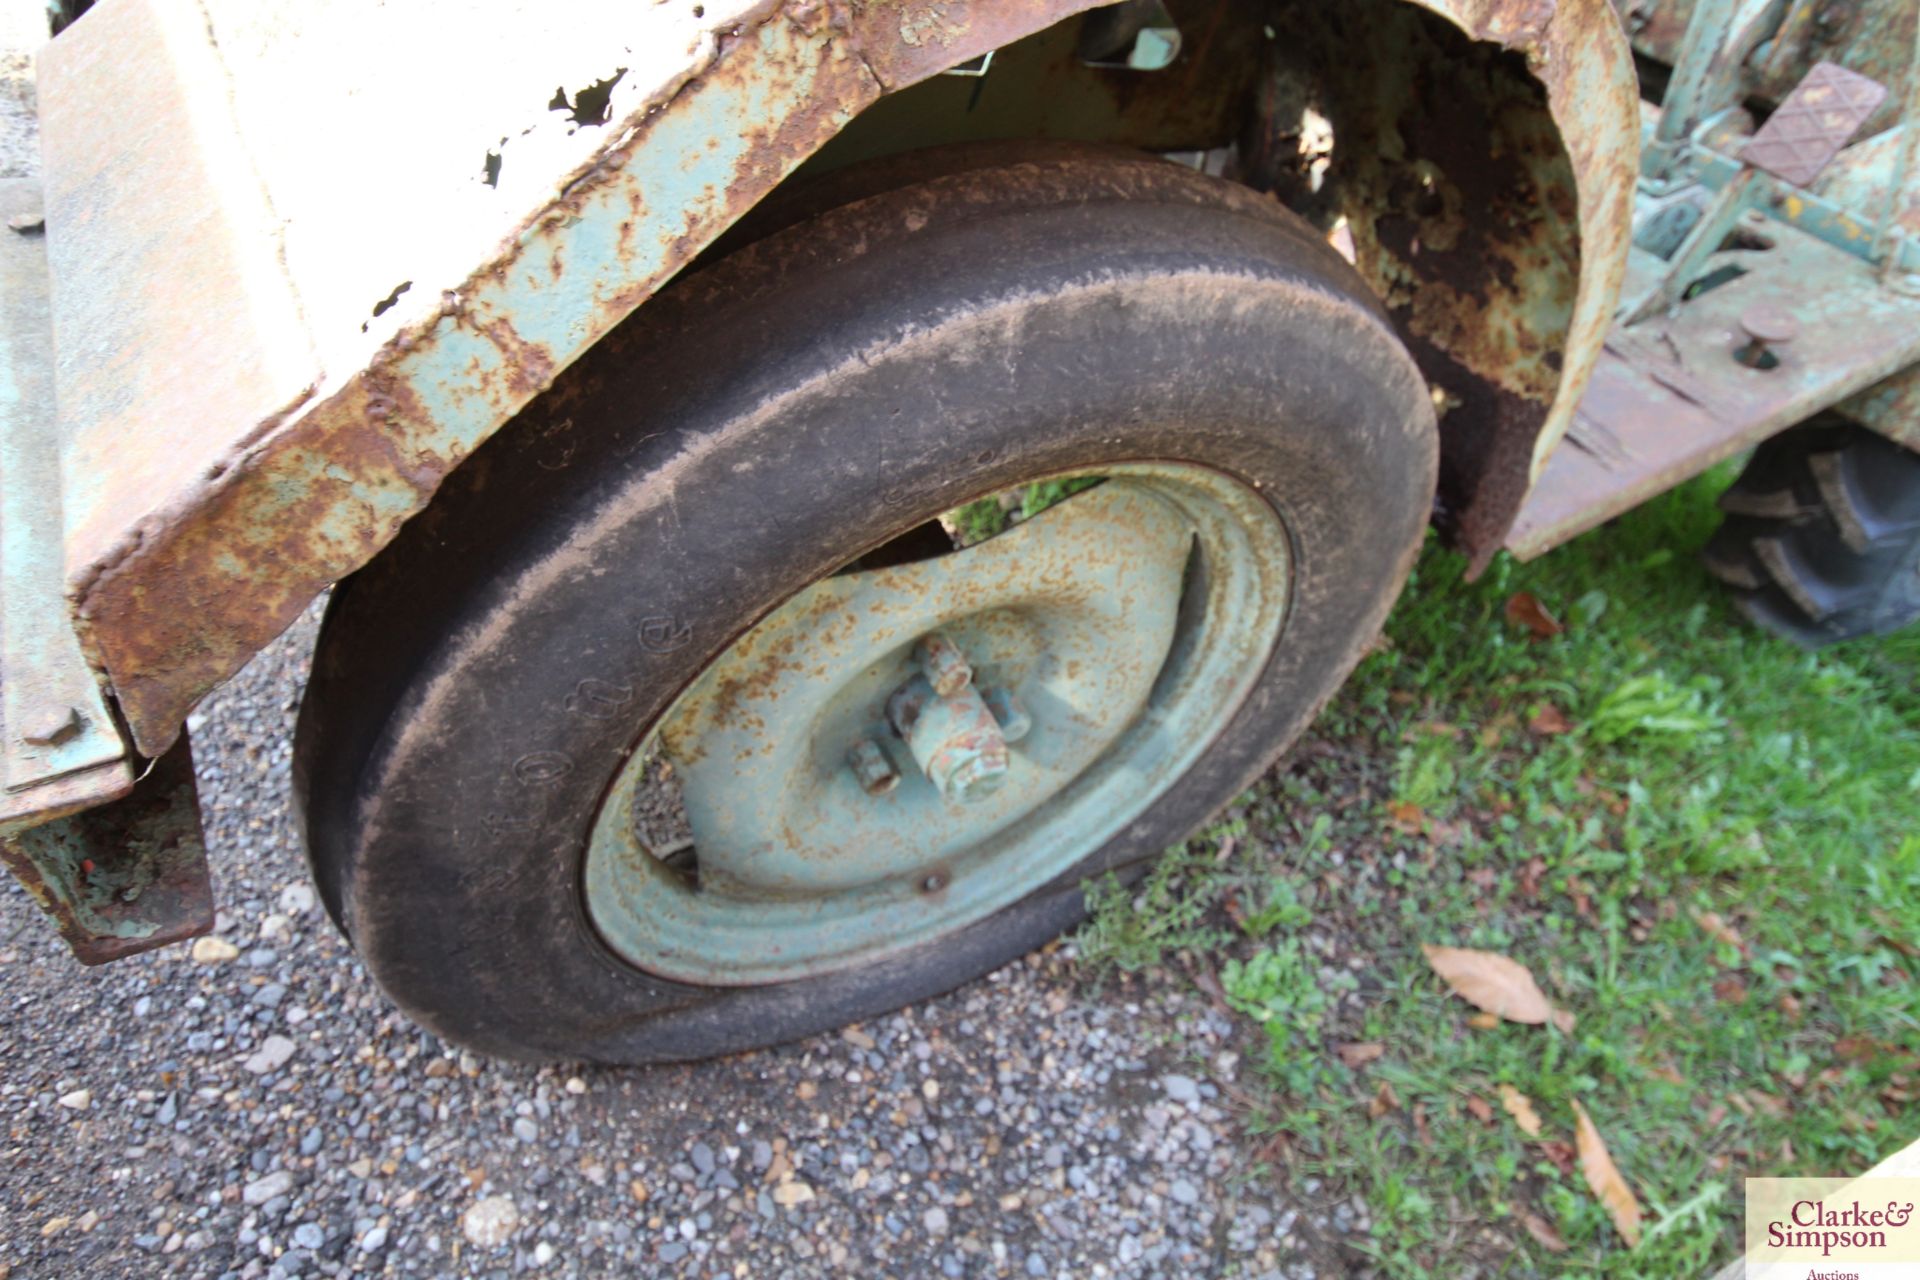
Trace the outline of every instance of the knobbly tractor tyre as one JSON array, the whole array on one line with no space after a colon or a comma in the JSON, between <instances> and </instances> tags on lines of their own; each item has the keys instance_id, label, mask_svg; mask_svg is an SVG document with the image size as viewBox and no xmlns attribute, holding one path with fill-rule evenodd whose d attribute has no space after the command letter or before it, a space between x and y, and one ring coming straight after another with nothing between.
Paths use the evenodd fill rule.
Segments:
<instances>
[{"instance_id":1,"label":"knobbly tractor tyre","mask_svg":"<svg viewBox=\"0 0 1920 1280\"><path fill-rule=\"evenodd\" d=\"M1732 589L1735 604L1750 620L1807 648L1898 630L1920 620L1920 455L1859 426L1830 415L1761 444L1720 503L1726 518L1703 552L1705 566Z\"/></svg>"},{"instance_id":2,"label":"knobbly tractor tyre","mask_svg":"<svg viewBox=\"0 0 1920 1280\"><path fill-rule=\"evenodd\" d=\"M713 1055L797 1038L950 989L1029 951L1083 919L1082 885L1110 871L1131 875L1245 788L1318 711L1377 631L1418 549L1435 482L1435 432L1427 387L1358 277L1303 224L1264 198L1147 156L1040 147L987 164L978 150L832 178L798 217L710 262L650 302L459 470L393 546L334 593L299 724L295 771L313 869L328 908L381 985L406 1012L446 1038L496 1056L647 1062ZM964 549L940 518L976 500L1067 477L1099 483Z\"/></svg>"}]
</instances>

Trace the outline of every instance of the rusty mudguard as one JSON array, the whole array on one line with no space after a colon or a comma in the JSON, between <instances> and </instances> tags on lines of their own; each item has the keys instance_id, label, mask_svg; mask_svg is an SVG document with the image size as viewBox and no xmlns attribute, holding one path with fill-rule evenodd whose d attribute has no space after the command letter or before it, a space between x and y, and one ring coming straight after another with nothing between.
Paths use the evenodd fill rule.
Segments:
<instances>
[{"instance_id":1,"label":"rusty mudguard","mask_svg":"<svg viewBox=\"0 0 1920 1280\"><path fill-rule=\"evenodd\" d=\"M370 560L478 445L875 101L1098 6L1094 0L708 0L707 4L551 6L520 0L422 0L402 7L351 0L102 0L40 55L39 77L45 220L53 347L13 352L54 385L29 397L52 414L40 460L56 509L23 522L0 507L35 574L5 568L6 615L42 625L55 660L33 664L10 622L3 646L8 770L40 768L49 755L87 759L4 821L9 861L95 959L199 931L209 918L181 726L189 710L290 624L322 590ZM1246 149L1282 193L1318 158L1328 161L1327 212L1345 219L1359 266L1385 300L1447 407L1440 516L1478 560L1492 555L1595 364L1625 266L1639 130L1632 61L1608 0L1177 0L1196 59L1227 33L1265 31L1263 86L1242 105ZM1157 100L1193 119L1177 65L1153 88L1108 86L1140 119ZM1340 141L1322 158L1288 141L1285 105L1320 112ZM0 486L10 503L27 472L9 469ZM72 814L130 796L93 819ZM159 761L136 791L139 760Z\"/></svg>"},{"instance_id":2,"label":"rusty mudguard","mask_svg":"<svg viewBox=\"0 0 1920 1280\"><path fill-rule=\"evenodd\" d=\"M270 12L287 6L169 0L105 0L42 55L42 109L56 326L77 354L59 366L70 488L66 582L83 637L143 754L164 752L190 707L290 623L317 593L373 556L460 459L875 99L1087 8L1091 0L707 4L621 8L628 29L561 32L538 9L500 2L493 22L476 23L472 5L419 4L391 31L363 31L357 6L302 4L302 22L276 27ZM1354 150L1346 179L1362 267L1387 296L1457 410L1450 414L1449 508L1466 545L1489 556L1593 365L1624 267L1637 139L1635 82L1623 35L1606 0L1378 0L1370 4L1276 6L1317 60L1336 125L1380 145ZM444 81L528 89L525 101L443 102ZM331 86L347 115L295 110L290 85ZM435 115L417 126L437 148L392 123L419 94ZM334 44L383 55L325 60ZM323 156L340 158L336 177L314 178ZM150 123L102 131L103 117ZM446 35L480 26L485 44ZM1462 79L1447 59L1471 52Z\"/></svg>"}]
</instances>

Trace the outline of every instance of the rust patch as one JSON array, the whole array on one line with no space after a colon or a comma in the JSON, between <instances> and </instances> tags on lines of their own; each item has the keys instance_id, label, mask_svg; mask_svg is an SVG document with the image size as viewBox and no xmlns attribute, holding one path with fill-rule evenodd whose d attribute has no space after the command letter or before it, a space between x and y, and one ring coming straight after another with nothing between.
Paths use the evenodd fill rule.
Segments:
<instances>
[{"instance_id":1,"label":"rust patch","mask_svg":"<svg viewBox=\"0 0 1920 1280\"><path fill-rule=\"evenodd\" d=\"M189 745L183 739L153 766L128 795L108 804L0 837L0 858L54 922L77 958L86 964L102 964L202 934L212 929L214 913Z\"/></svg>"},{"instance_id":2,"label":"rust patch","mask_svg":"<svg viewBox=\"0 0 1920 1280\"><path fill-rule=\"evenodd\" d=\"M1360 0L1331 11L1294 5L1289 41L1278 43L1261 100L1268 114L1250 151L1266 167L1257 177L1289 200L1306 202L1323 226L1344 215L1359 268L1385 302L1426 375L1446 401L1437 524L1480 570L1498 549L1527 492L1542 445L1562 430L1600 348L1625 252L1635 160L1630 79L1589 62L1621 39L1607 5L1528 0L1432 5L1425 14L1395 0ZM1616 128L1560 128L1580 94L1583 73L1616 89L1605 101L1579 104ZM1309 110L1326 117L1332 143L1310 152L1301 121Z\"/></svg>"},{"instance_id":3,"label":"rust patch","mask_svg":"<svg viewBox=\"0 0 1920 1280\"><path fill-rule=\"evenodd\" d=\"M876 98L1090 7L1096 0L943 0L909 6L772 0L713 45L710 59L622 120L606 125L607 148L556 183L554 203L525 221L502 256L444 295L441 310L390 340L362 370L255 432L203 484L141 527L100 564L76 566L69 588L94 660L106 672L141 752L160 755L192 705L286 627L319 591L372 558L474 448ZM1568 129L1570 151L1551 175L1543 147L1555 134L1543 108L1507 97L1514 76L1485 81L1488 135L1505 151L1446 175L1460 199L1491 192L1517 233L1484 241L1479 271L1462 244L1475 229L1455 226L1453 241L1410 194L1404 155L1357 174L1355 187L1384 212L1412 203L1413 225L1369 236L1370 268L1397 312L1451 363L1539 408L1548 432L1591 366L1611 301L1605 269L1580 277L1577 313L1567 320L1568 264L1581 261L1565 217L1576 186L1587 257L1623 265L1633 157L1612 126ZM1422 0L1498 46L1512 43L1544 82L1557 117L1610 112L1583 87L1609 75L1619 35L1605 0ZM676 160L654 154L662 123L713 102L779 103L770 120L749 123L749 147L727 177L666 218L648 202L644 167ZM510 275L531 272L562 285L577 265L553 252L576 218L612 204L627 277L604 283L566 324L567 349L527 340L502 299ZM1395 30L1414 42L1406 79L1440 84L1439 46L1397 0L1366 0L1323 22L1324 6L1295 6L1302 30L1343 28L1327 65L1346 66ZM1390 85L1386 105L1365 103L1351 77L1346 101L1372 116L1381 138L1421 136L1408 85ZM1525 470L1461 488L1462 530L1492 529L1500 493L1525 489ZM480 371L456 380L436 369L444 345L480 337L502 359L471 363L461 347L446 364ZM1530 440L1543 429L1515 410L1487 427L1494 437ZM1526 200L1498 184L1518 173L1541 196L1534 222L1522 222ZM1380 10L1400 23L1382 31L1358 30L1351 14ZM1507 468L1518 447L1488 451L1486 467ZM1443 290L1419 301L1417 282ZM1623 117L1632 131L1629 74Z\"/></svg>"}]
</instances>

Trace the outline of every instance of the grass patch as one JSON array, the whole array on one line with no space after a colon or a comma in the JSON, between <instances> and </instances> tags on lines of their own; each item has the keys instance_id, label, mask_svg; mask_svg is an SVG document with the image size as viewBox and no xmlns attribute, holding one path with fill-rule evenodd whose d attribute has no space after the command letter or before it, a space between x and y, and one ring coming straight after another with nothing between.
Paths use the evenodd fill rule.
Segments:
<instances>
[{"instance_id":1,"label":"grass patch","mask_svg":"<svg viewBox=\"0 0 1920 1280\"><path fill-rule=\"evenodd\" d=\"M1463 582L1458 557L1431 548L1376 651L1285 765L1131 895L1109 888L1080 946L1094 962L1139 969L1183 948L1224 1002L1247 1018L1262 1089L1247 1122L1278 1152L1278 1176L1365 1198L1371 1226L1345 1243L1355 1269L1396 1277L1499 1275L1701 1276L1736 1254L1741 1177L1856 1173L1917 1136L1903 1112L1920 1086L1913 1048L1920 1040L1920 678L1920 629L1809 655L1741 623L1693 555L1713 529L1724 468L1529 566L1502 559L1477 585ZM1520 961L1577 1021L1570 1033L1506 1023L1479 1030L1423 963L1422 942L1495 950ZM1570 1160L1575 1101L1588 1110L1646 1211L1645 1238L1629 1251ZM1500 1108L1501 1085L1531 1098L1544 1126L1531 1138ZM1566 628L1536 639L1522 592Z\"/></svg>"}]
</instances>

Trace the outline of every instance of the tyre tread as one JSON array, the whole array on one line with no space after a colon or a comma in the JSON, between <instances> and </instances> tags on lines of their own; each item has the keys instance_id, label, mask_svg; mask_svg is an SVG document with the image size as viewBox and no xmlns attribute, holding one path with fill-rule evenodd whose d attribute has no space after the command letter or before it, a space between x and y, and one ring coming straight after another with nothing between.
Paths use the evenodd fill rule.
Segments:
<instances>
[{"instance_id":1,"label":"tyre tread","mask_svg":"<svg viewBox=\"0 0 1920 1280\"><path fill-rule=\"evenodd\" d=\"M1734 590L1735 606L1751 621L1808 649L1901 628L1920 616L1920 455L1868 430L1829 415L1763 443L1718 505L1728 514L1700 554L1707 571Z\"/></svg>"}]
</instances>

